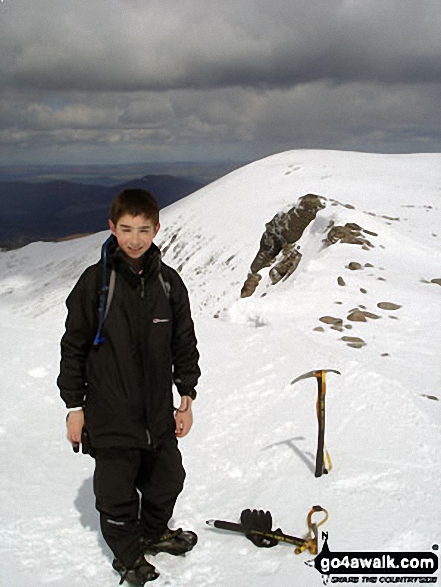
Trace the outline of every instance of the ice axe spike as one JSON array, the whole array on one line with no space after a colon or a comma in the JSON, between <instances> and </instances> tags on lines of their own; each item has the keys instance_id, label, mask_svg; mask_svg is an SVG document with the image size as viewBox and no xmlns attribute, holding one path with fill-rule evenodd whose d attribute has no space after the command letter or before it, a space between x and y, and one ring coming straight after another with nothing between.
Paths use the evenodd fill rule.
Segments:
<instances>
[{"instance_id":1,"label":"ice axe spike","mask_svg":"<svg viewBox=\"0 0 441 587\"><path fill-rule=\"evenodd\" d=\"M318 387L317 408L318 430L318 442L316 458L315 477L320 477L323 473L327 474L332 467L332 463L324 443L325 427L325 405L326 383L326 373L331 372L338 374L342 374L338 371L333 369L321 369L319 370L313 370L298 377L291 382L291 385L301 380L313 377L317 379ZM325 455L328 462L327 469L325 466Z\"/></svg>"}]
</instances>

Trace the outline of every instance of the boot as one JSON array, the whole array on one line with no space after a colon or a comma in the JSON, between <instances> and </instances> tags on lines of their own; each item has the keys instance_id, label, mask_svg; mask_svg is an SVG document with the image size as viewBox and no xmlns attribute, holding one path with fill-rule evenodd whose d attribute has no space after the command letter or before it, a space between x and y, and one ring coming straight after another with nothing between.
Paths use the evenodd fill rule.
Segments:
<instances>
[{"instance_id":1,"label":"boot","mask_svg":"<svg viewBox=\"0 0 441 587\"><path fill-rule=\"evenodd\" d=\"M114 559L112 565L114 570L116 570L121 576L120 586L125 581L136 587L142 587L146 582L154 580L159 577L159 572L142 555L138 558L130 569L126 568L117 558Z\"/></svg>"},{"instance_id":2,"label":"boot","mask_svg":"<svg viewBox=\"0 0 441 587\"><path fill-rule=\"evenodd\" d=\"M193 549L197 542L198 538L195 532L189 531L183 531L182 528L174 531L168 530L159 538L153 539L143 538L142 543L143 549L145 554L150 554L155 555L161 552L165 552L175 556L179 555L183 555Z\"/></svg>"}]
</instances>

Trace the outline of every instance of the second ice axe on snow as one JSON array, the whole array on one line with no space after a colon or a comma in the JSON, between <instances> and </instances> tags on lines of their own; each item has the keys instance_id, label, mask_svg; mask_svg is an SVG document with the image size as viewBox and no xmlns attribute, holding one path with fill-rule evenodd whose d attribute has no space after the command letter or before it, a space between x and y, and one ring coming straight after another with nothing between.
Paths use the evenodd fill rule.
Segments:
<instances>
[{"instance_id":1,"label":"second ice axe on snow","mask_svg":"<svg viewBox=\"0 0 441 587\"><path fill-rule=\"evenodd\" d=\"M242 511L240 518L240 523L218 520L207 520L206 524L214 528L236 532L244 534L255 546L268 548L275 546L280 542L287 543L296 546L295 553L299 554L306 550L313 554L317 554L318 550L318 527L325 523L328 518L328 512L322 506L313 506L307 517L308 531L306 538L300 538L286 534L280 529L272 530L272 517L269 511L247 509ZM321 521L313 521L313 516L317 513L321 513L322 517Z\"/></svg>"},{"instance_id":2,"label":"second ice axe on snow","mask_svg":"<svg viewBox=\"0 0 441 587\"><path fill-rule=\"evenodd\" d=\"M318 387L317 408L318 430L318 443L316 456L315 477L320 477L323 473L327 474L332 468L332 463L324 443L325 427L325 406L326 384L326 373L330 372L338 374L342 374L338 371L333 369L322 369L310 371L296 378L290 383L293 384L301 380L313 377L317 379Z\"/></svg>"}]
</instances>

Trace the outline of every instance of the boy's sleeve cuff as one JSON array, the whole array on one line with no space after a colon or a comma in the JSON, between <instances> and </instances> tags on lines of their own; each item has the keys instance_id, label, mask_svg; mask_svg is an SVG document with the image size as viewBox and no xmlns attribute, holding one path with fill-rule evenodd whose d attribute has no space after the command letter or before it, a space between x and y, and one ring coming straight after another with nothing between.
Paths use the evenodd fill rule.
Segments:
<instances>
[{"instance_id":1,"label":"boy's sleeve cuff","mask_svg":"<svg viewBox=\"0 0 441 587\"><path fill-rule=\"evenodd\" d=\"M179 394L182 396L188 396L193 400L195 400L197 395L197 393L195 389L178 389Z\"/></svg>"}]
</instances>

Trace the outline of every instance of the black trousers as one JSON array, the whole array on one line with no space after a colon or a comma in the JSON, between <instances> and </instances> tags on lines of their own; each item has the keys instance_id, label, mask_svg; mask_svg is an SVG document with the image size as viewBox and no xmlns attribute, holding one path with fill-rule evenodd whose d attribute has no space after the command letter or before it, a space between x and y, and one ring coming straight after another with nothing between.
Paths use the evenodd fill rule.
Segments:
<instances>
[{"instance_id":1,"label":"black trousers","mask_svg":"<svg viewBox=\"0 0 441 587\"><path fill-rule=\"evenodd\" d=\"M100 514L101 531L105 540L114 554L129 569L142 552L140 537L154 538L159 537L166 529L178 496L182 490L185 477L181 454L178 448L176 439L172 439L154 451L125 447L118 447L95 449L94 491L96 499L96 507Z\"/></svg>"}]
</instances>

